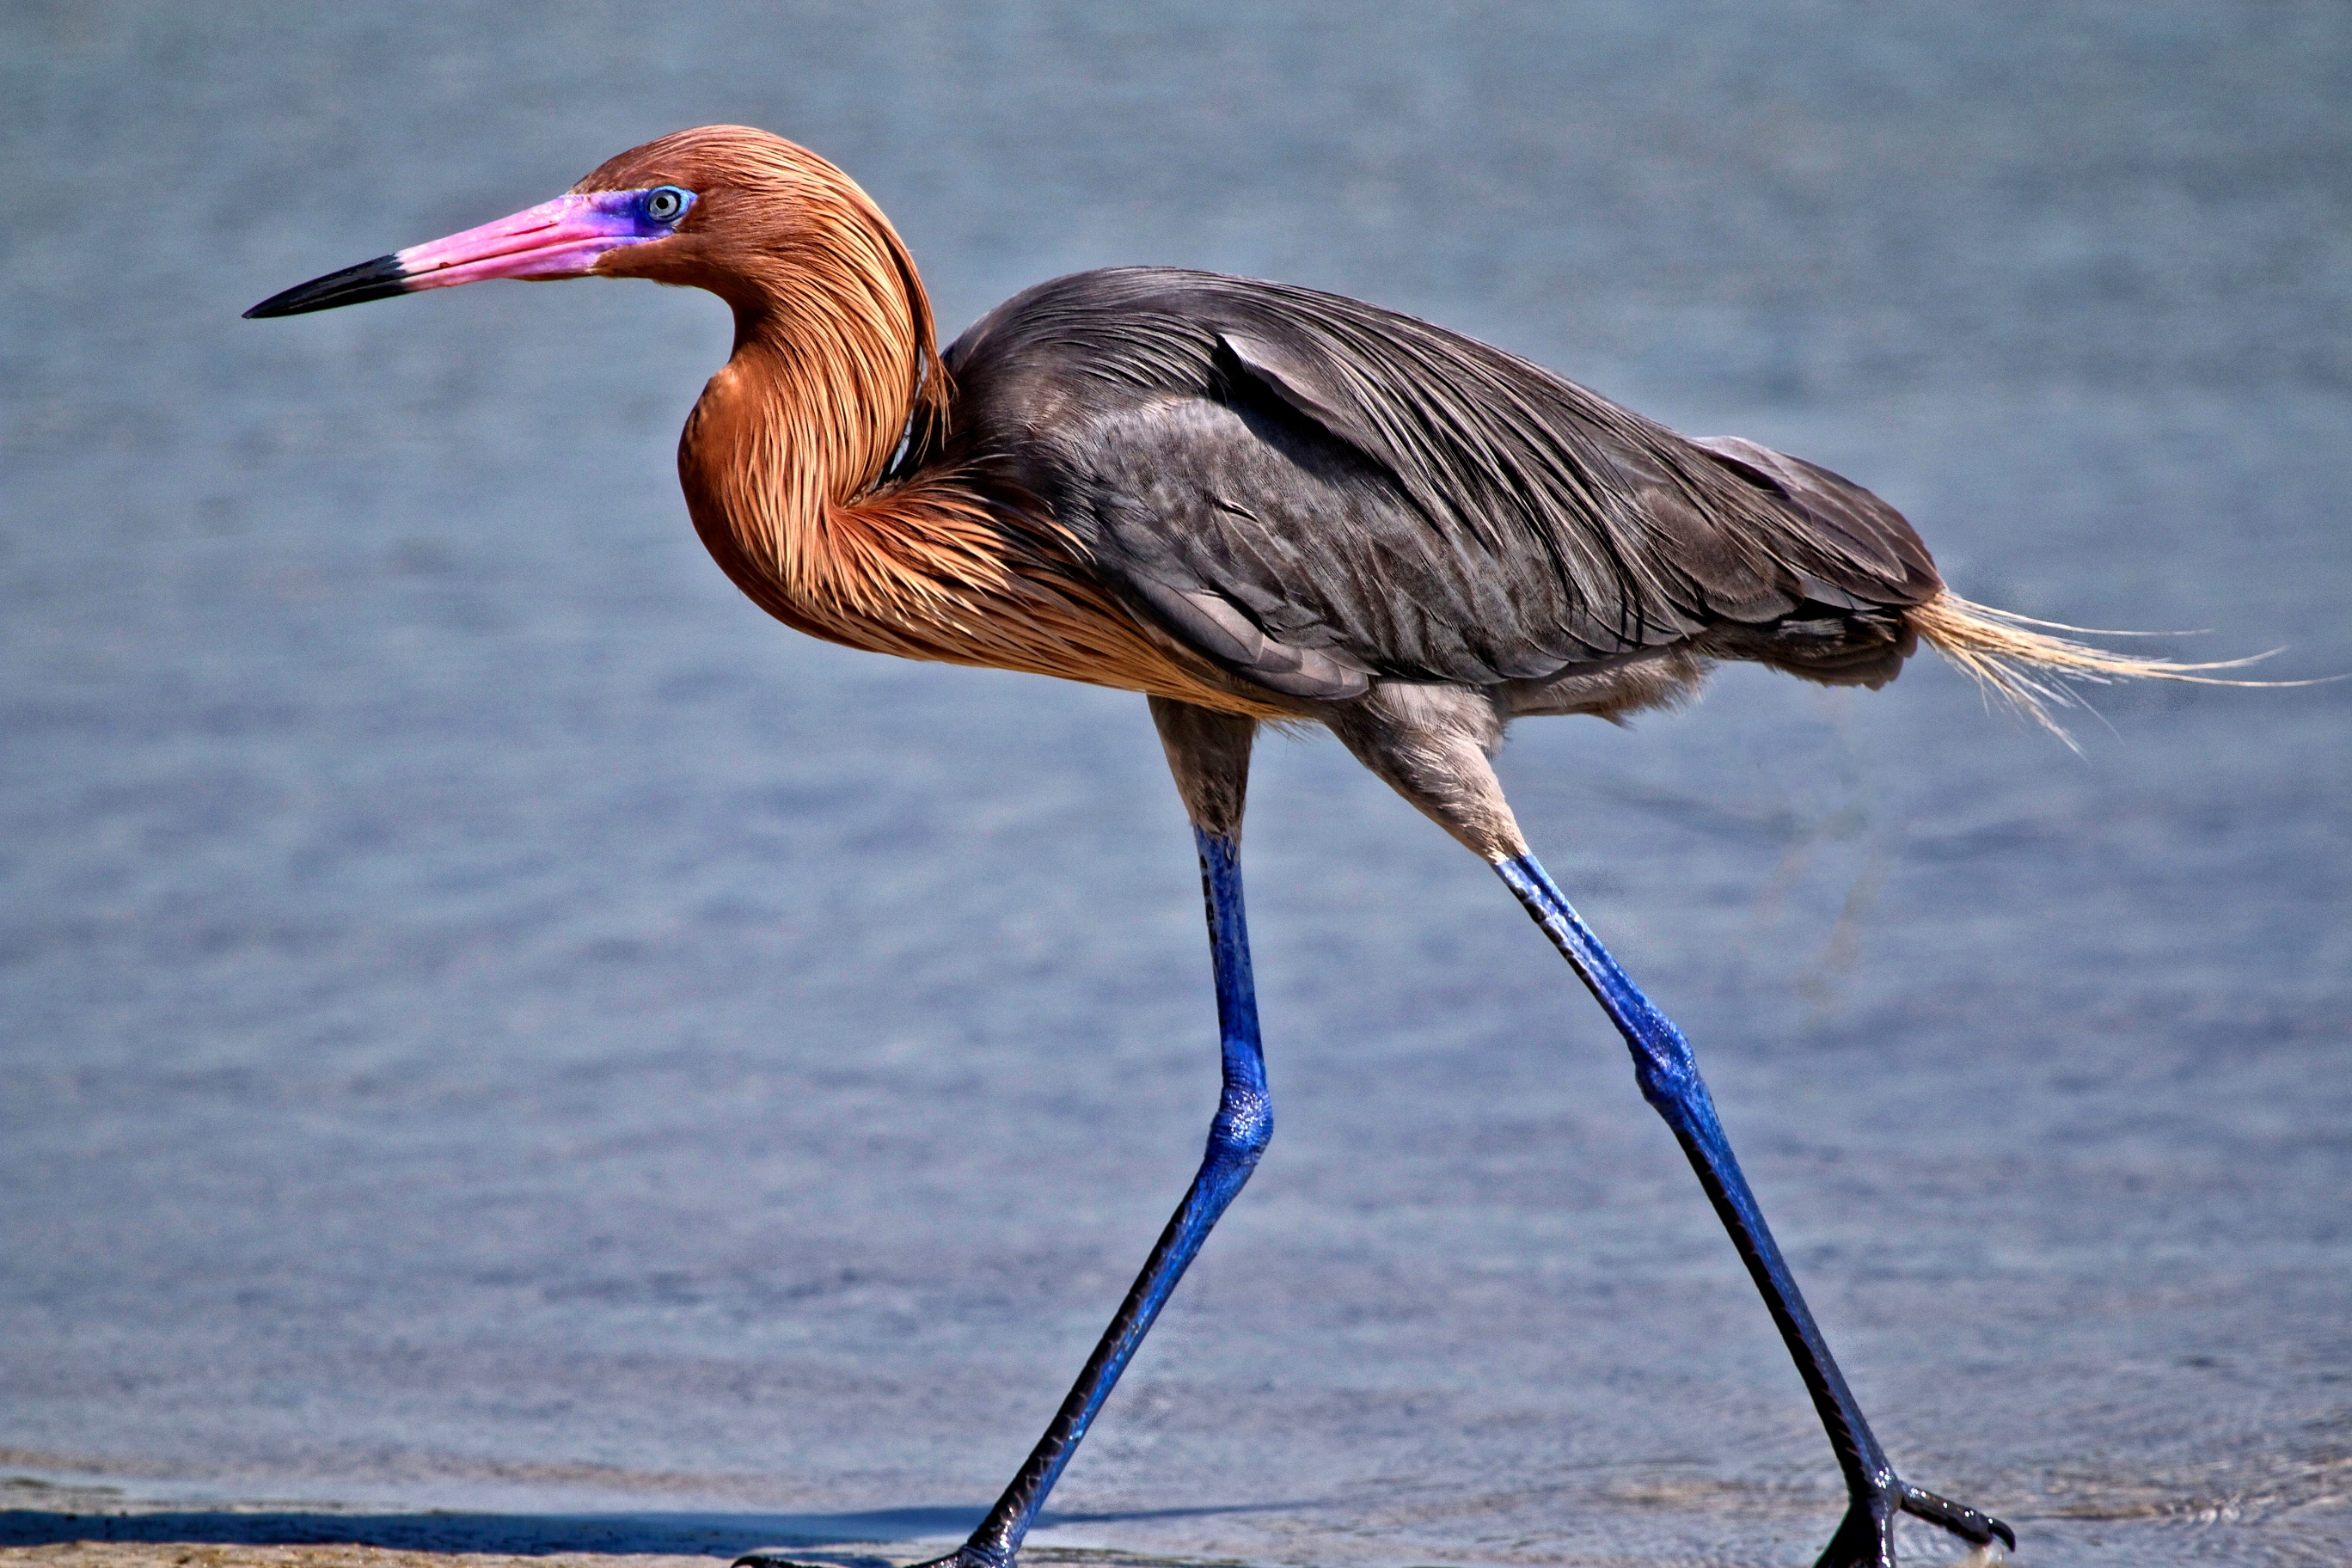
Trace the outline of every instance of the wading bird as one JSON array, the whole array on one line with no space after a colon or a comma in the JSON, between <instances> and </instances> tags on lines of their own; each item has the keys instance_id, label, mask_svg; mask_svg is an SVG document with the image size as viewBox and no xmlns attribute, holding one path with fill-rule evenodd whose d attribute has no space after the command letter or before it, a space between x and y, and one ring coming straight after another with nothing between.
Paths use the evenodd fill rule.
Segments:
<instances>
[{"instance_id":1,"label":"wading bird","mask_svg":"<svg viewBox=\"0 0 2352 1568\"><path fill-rule=\"evenodd\" d=\"M1687 439L1509 354L1375 306L1299 288L1154 267L1095 271L1043 284L997 308L940 354L922 283L893 226L847 175L798 145L746 127L678 132L614 158L552 202L299 285L247 312L278 317L489 279L640 278L709 289L733 307L736 342L684 427L678 469L693 522L719 567L762 608L797 630L869 651L1044 674L1145 693L1193 828L1202 872L1222 1039L1223 1086L1201 1170L1049 1427L988 1517L943 1566L1009 1568L1033 1520L1170 1294L1267 1145L1271 1128L1237 862L1251 742L1261 721L1324 724L1369 768L1494 868L1587 984L1629 1045L1641 1092L1671 1127L1760 1291L1822 1419L1852 1500L1822 1568L1892 1564L1895 1518L1906 1511L1981 1546L2015 1541L2007 1525L1903 1481L1874 1436L1770 1236L1682 1034L1629 980L1528 850L1489 763L1510 720L1542 714L1622 716L1692 695L1717 660L1750 659L1822 684L1885 685L1923 640L2036 713L2066 676L2168 675L2200 667L2126 658L2057 638L1952 595L1912 527L1884 501L1828 470L1738 438Z\"/></svg>"}]
</instances>

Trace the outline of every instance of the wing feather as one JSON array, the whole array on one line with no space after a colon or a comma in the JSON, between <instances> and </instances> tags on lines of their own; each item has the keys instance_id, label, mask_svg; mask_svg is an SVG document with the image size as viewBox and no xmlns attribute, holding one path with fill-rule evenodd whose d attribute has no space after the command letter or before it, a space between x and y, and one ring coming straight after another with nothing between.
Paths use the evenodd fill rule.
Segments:
<instances>
[{"instance_id":1,"label":"wing feather","mask_svg":"<svg viewBox=\"0 0 2352 1568\"><path fill-rule=\"evenodd\" d=\"M1893 613L1932 597L1941 584L1924 546L1892 507L1830 471L1738 438L1687 439L1525 361L1413 319L1315 290L1171 269L1127 268L1056 279L1001 306L949 350L961 458L1022 495L1043 498L1109 581L1174 635L1235 673L1298 697L1349 697L1381 676L1476 683L1548 679L1579 665L1711 636L1734 657L1775 658L1776 638L1829 668L1824 635L1889 644Z\"/></svg>"}]
</instances>

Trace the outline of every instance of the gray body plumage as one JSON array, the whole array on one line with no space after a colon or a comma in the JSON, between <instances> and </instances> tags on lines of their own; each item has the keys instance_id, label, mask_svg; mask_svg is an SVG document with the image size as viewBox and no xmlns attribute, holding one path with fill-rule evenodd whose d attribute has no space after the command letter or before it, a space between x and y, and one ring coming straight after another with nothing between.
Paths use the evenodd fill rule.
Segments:
<instances>
[{"instance_id":1,"label":"gray body plumage","mask_svg":"<svg viewBox=\"0 0 2352 1568\"><path fill-rule=\"evenodd\" d=\"M1878 685L1893 678L1916 644L1901 614L1942 588L1929 554L1902 516L1866 491L1820 468L1738 439L1690 440L1518 358L1409 317L1317 290L1181 270L1134 267L1066 277L1016 296L977 323L947 352L959 409L943 452L1007 495L1051 511L1124 602L1244 682L1317 705L1357 700L1381 682L1435 683L1483 692L1503 718L1533 711L1615 711L1675 696L1714 658L1753 658L1820 681Z\"/></svg>"}]
</instances>

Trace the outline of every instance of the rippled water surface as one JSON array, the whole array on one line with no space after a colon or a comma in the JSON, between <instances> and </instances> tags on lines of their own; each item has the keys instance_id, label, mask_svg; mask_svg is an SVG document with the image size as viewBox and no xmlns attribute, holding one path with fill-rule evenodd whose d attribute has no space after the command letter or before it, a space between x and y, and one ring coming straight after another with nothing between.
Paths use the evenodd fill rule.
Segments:
<instances>
[{"instance_id":1,"label":"rippled water surface","mask_svg":"<svg viewBox=\"0 0 2352 1568\"><path fill-rule=\"evenodd\" d=\"M768 624L701 556L671 478L676 428L729 340L714 300L641 286L491 287L257 324L236 311L290 282L540 201L623 146L701 121L764 124L835 157L900 224L951 327L1045 275L1139 259L1270 275L1368 296L1491 338L1693 432L1739 432L1849 471L1907 510L1967 595L2087 625L2210 628L2217 656L2284 646L2283 676L2352 670L2352 28L2341 6L2158 5L1152 7L1142 21L1095 7L15 5L0 22L10 218L0 229L0 1468L164 1496L730 1518L724 1542L796 1537L902 1560L967 1525L1024 1454L1190 1173L1216 1088L1213 1018L1189 841L1137 698L835 650ZM2018 1524L2031 1564L2352 1561L2351 688L2110 692L2070 753L1924 658L1885 692L1833 694L1739 669L1683 715L1524 725L1503 763L1524 823L1573 897L1696 1041L1765 1205L1898 1465ZM1322 739L1263 749L1247 859L1280 1136L1057 1492L1040 1546L1312 1564L1810 1563L1839 1510L1834 1468L1764 1314L1604 1023L1493 879ZM64 1529L28 1485L7 1539Z\"/></svg>"}]
</instances>

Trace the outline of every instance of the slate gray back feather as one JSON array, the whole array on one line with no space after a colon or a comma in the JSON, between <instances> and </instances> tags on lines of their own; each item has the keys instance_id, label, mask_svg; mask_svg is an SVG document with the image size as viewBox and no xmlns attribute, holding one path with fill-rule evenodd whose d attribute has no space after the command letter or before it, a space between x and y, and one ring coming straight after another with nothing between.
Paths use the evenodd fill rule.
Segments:
<instances>
[{"instance_id":1,"label":"slate gray back feather","mask_svg":"<svg viewBox=\"0 0 2352 1568\"><path fill-rule=\"evenodd\" d=\"M1077 274L1025 291L973 326L945 356L961 390L955 455L1009 489L1044 500L1137 606L1219 665L1276 690L1327 700L1359 695L1375 676L1488 685L1535 680L1669 644L1706 656L1761 659L1822 680L1883 682L1916 646L1900 615L1942 590L1921 541L1894 509L1829 471L1738 439L1690 440L1519 358L1412 318L1311 289L1175 269L1136 268Z\"/></svg>"}]
</instances>

